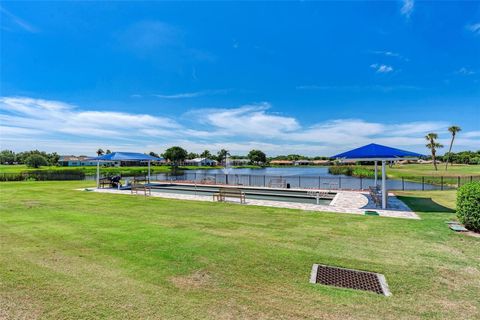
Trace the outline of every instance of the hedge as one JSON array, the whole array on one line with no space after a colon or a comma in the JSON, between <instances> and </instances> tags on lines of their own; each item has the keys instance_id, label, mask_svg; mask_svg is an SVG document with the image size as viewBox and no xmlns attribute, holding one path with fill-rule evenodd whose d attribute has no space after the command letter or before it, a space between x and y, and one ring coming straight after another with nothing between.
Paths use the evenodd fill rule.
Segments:
<instances>
[{"instance_id":1,"label":"hedge","mask_svg":"<svg viewBox=\"0 0 480 320\"><path fill-rule=\"evenodd\" d=\"M474 181L466 184L459 188L457 192L457 215L460 221L464 224L466 228L470 230L480 232L480 181Z\"/></svg>"}]
</instances>

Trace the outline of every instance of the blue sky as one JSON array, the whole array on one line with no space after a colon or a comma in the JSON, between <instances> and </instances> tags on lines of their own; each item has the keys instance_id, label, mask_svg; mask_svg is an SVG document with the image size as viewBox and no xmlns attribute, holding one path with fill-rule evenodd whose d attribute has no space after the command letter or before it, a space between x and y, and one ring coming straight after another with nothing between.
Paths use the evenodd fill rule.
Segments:
<instances>
[{"instance_id":1,"label":"blue sky","mask_svg":"<svg viewBox=\"0 0 480 320\"><path fill-rule=\"evenodd\" d=\"M66 154L93 154L98 147L111 150L159 152L172 145L180 145L191 151L227 149L237 155L255 148L264 150L269 155L296 153L311 155L328 155L371 142L375 142L426 153L423 136L430 131L439 133L442 143L448 144L448 126L454 124L463 127L454 150L480 149L480 2L423 2L410 0L377 2L311 2L249 3L69 2L1 2L0 147L20 151L34 148Z\"/></svg>"}]
</instances>

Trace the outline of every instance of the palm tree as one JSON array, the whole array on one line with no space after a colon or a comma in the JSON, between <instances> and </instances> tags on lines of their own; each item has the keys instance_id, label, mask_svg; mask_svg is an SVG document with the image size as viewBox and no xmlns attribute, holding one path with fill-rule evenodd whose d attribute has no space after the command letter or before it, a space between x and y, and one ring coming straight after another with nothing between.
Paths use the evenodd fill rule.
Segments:
<instances>
[{"instance_id":1,"label":"palm tree","mask_svg":"<svg viewBox=\"0 0 480 320\"><path fill-rule=\"evenodd\" d=\"M426 144L426 147L431 150L433 164L436 171L439 169L437 169L436 160L436 152L438 148L442 148L444 146L434 140L438 139L438 135L435 133L428 133L425 137L425 139L430 143Z\"/></svg>"},{"instance_id":2,"label":"palm tree","mask_svg":"<svg viewBox=\"0 0 480 320\"><path fill-rule=\"evenodd\" d=\"M452 137L450 143L449 150L447 154L445 169L447 171L448 164L450 156L456 134L462 130L459 126L452 126L448 128L448 131L451 133Z\"/></svg>"},{"instance_id":3,"label":"palm tree","mask_svg":"<svg viewBox=\"0 0 480 320\"><path fill-rule=\"evenodd\" d=\"M103 149L99 148L96 152L98 156L100 156L104 154L104 153Z\"/></svg>"}]
</instances>

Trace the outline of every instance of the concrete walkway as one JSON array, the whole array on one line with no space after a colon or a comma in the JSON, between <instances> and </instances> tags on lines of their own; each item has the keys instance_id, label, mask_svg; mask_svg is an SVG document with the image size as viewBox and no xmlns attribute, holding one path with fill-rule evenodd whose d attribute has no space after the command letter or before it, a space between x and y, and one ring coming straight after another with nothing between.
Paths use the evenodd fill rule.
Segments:
<instances>
[{"instance_id":1,"label":"concrete walkway","mask_svg":"<svg viewBox=\"0 0 480 320\"><path fill-rule=\"evenodd\" d=\"M366 210L373 210L379 213L379 216L412 219L421 219L411 209L392 194L389 194L388 201L388 210L377 209L368 193L351 191L338 191L335 197L329 205L322 205L302 203L278 201L250 199L247 198L245 205L263 206L294 209L309 211L315 211L356 214L363 215ZM157 197L184 200L207 201L212 202L212 196L181 194L162 192L157 190L152 192L152 197ZM103 189L94 189L95 192L117 194L132 195L129 190ZM233 203L240 203L235 198L226 202ZM144 196L140 192L139 196Z\"/></svg>"}]
</instances>

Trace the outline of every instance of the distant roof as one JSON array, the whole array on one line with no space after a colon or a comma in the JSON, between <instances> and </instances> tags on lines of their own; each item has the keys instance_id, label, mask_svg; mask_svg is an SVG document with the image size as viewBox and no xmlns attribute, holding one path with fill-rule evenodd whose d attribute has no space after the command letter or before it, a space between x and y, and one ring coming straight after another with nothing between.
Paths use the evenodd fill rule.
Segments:
<instances>
[{"instance_id":1,"label":"distant roof","mask_svg":"<svg viewBox=\"0 0 480 320\"><path fill-rule=\"evenodd\" d=\"M125 152L114 152L112 153L103 155L98 157L90 158L87 160L102 161L162 161L165 159L156 157L141 153Z\"/></svg>"},{"instance_id":2,"label":"distant roof","mask_svg":"<svg viewBox=\"0 0 480 320\"><path fill-rule=\"evenodd\" d=\"M190 161L191 162L197 162L206 161L217 162L217 161L212 159L206 158L196 158L192 159L189 159L185 160L186 162Z\"/></svg>"},{"instance_id":3,"label":"distant roof","mask_svg":"<svg viewBox=\"0 0 480 320\"><path fill-rule=\"evenodd\" d=\"M342 159L353 159L360 160L364 159L368 160L371 159L384 160L404 158L413 158L424 157L424 155L417 153L394 148L373 143L346 152L335 155L331 158Z\"/></svg>"}]
</instances>

